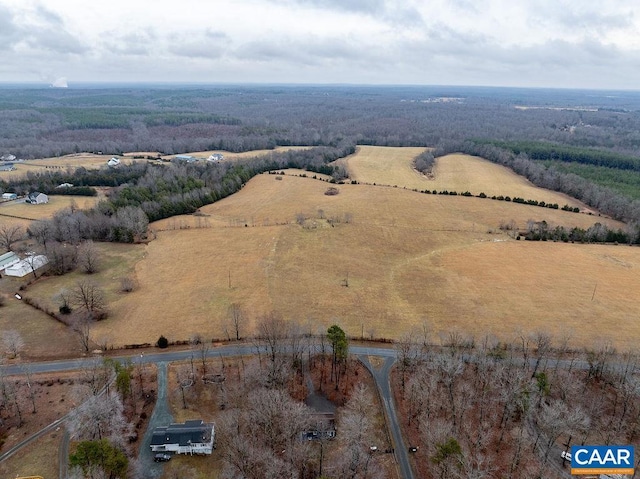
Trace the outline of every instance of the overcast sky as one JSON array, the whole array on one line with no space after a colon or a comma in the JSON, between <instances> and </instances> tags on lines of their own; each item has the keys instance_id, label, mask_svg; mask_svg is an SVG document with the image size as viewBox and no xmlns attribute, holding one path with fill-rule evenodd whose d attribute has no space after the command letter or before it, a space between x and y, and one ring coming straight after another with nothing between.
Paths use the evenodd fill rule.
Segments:
<instances>
[{"instance_id":1,"label":"overcast sky","mask_svg":"<svg viewBox=\"0 0 640 479\"><path fill-rule=\"evenodd\" d=\"M574 88L640 89L640 0L97 0L0 0L0 82L51 82L64 77L70 83L92 81L123 82L308 83L528 86Z\"/></svg>"}]
</instances>

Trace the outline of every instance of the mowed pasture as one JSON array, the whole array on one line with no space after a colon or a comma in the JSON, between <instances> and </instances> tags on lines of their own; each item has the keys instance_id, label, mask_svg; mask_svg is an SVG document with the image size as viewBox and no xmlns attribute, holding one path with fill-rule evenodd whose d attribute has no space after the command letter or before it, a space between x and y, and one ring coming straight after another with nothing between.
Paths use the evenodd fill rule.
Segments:
<instances>
[{"instance_id":1,"label":"mowed pasture","mask_svg":"<svg viewBox=\"0 0 640 479\"><path fill-rule=\"evenodd\" d=\"M436 335L454 331L479 337L489 333L509 342L521 334L544 330L558 337L571 335L575 345L585 346L606 339L623 348L633 346L640 337L640 306L628 292L639 288L640 249L634 247L517 241L497 228L500 222L514 221L523 228L528 220L545 220L552 225L589 227L598 220L614 227L623 225L603 218L473 197L426 195L409 190L368 185L338 185L339 195L325 196L329 183L307 178L261 174L250 181L239 193L200 210L210 224L159 233L146 248L145 258L136 264L136 276L140 286L136 292L122 296L112 310L111 318L94 326L95 336L110 334L115 344L155 342L162 333L171 340L185 340L195 333L214 339L233 335L228 323L228 305L238 302L246 312L242 335L254 334L257 318L273 311L315 333L337 322L352 336L396 338L426 322Z\"/></svg>"},{"instance_id":2,"label":"mowed pasture","mask_svg":"<svg viewBox=\"0 0 640 479\"><path fill-rule=\"evenodd\" d=\"M414 169L412 164L415 158L427 148L405 148L360 146L355 154L346 159L345 163L351 178L363 183L394 186L421 190L454 191L461 193L468 191L474 195L484 193L489 196L504 196L517 197L550 203L557 203L560 207L566 204L588 210L585 205L566 195L549 190L538 188L523 177L516 174L511 170L478 157L462 154L452 154L437 158L433 170L433 178L429 178Z\"/></svg>"}]
</instances>

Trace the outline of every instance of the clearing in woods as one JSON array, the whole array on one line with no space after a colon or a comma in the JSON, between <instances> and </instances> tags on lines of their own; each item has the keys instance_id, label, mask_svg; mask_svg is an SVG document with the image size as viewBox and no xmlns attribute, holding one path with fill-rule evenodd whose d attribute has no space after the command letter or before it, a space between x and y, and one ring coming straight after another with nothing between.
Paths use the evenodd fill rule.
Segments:
<instances>
[{"instance_id":1,"label":"clearing in woods","mask_svg":"<svg viewBox=\"0 0 640 479\"><path fill-rule=\"evenodd\" d=\"M407 148L360 146L355 154L346 159L346 165L351 178L363 183L404 187L409 189L465 192L468 191L476 196L482 192L489 196L502 196L518 197L550 203L558 203L560 207L566 204L587 209L585 205L566 195L537 187L521 176L506 168L478 157L462 154L452 154L437 158L433 170L433 180L413 169L413 159L427 149L424 148Z\"/></svg>"},{"instance_id":2,"label":"clearing in woods","mask_svg":"<svg viewBox=\"0 0 640 479\"><path fill-rule=\"evenodd\" d=\"M498 228L499 223L514 221L518 228L525 228L528 220L545 220L551 225L588 227L599 221L615 228L624 225L605 218L475 197L428 195L404 189L358 184L331 185L326 182L298 176L259 174L238 193L201 209L200 216L178 217L151 225L158 237L147 245L127 246L145 252L121 261L134 263L139 288L130 294L118 293L115 284L121 275L105 270L91 278L105 282L109 289L111 316L93 326L93 338L109 338L109 344L154 343L161 334L172 340L184 340L197 333L210 338L234 336L227 321L229 304L240 303L247 315L241 335L253 334L256 318L272 310L314 332L338 322L351 336L396 338L427 320L435 334L454 330L480 337L488 333L510 341L523 332L546 330L557 337L571 335L576 345L592 344L597 340L610 340L622 349L634 344L640 336L639 303L623 292L639 289L640 250L626 246L520 242ZM55 293L54 281L47 280L28 289L33 296L48 284L43 299ZM515 195L523 179L513 174L514 183L501 183L501 187ZM524 198L543 199L548 192L531 187L531 194L521 194ZM337 186L339 195L325 196L329 186ZM505 173L496 177L502 182L511 175ZM410 170L416 180L428 182Z\"/></svg>"}]
</instances>

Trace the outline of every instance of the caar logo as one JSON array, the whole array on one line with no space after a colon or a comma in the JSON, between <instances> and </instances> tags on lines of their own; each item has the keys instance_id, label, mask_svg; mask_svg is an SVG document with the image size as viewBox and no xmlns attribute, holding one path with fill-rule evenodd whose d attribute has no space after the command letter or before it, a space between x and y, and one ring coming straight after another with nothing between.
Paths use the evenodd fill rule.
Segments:
<instances>
[{"instance_id":1,"label":"caar logo","mask_svg":"<svg viewBox=\"0 0 640 479\"><path fill-rule=\"evenodd\" d=\"M605 474L633 474L634 458L634 446L571 446L571 474L576 475Z\"/></svg>"}]
</instances>

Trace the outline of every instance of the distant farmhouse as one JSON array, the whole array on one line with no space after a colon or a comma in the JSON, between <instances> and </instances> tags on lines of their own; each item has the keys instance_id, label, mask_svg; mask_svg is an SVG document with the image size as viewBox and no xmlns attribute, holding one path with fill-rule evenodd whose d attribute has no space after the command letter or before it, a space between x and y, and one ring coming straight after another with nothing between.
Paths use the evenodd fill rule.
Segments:
<instances>
[{"instance_id":1,"label":"distant farmhouse","mask_svg":"<svg viewBox=\"0 0 640 479\"><path fill-rule=\"evenodd\" d=\"M222 161L224 158L223 154L219 153L214 153L207 158L207 161L214 162Z\"/></svg>"},{"instance_id":2,"label":"distant farmhouse","mask_svg":"<svg viewBox=\"0 0 640 479\"><path fill-rule=\"evenodd\" d=\"M35 271L44 266L48 263L48 258L43 255L37 255L33 254L28 256L24 259L12 264L4 269L4 273L8 276L23 277Z\"/></svg>"},{"instance_id":3,"label":"distant farmhouse","mask_svg":"<svg viewBox=\"0 0 640 479\"><path fill-rule=\"evenodd\" d=\"M27 199L25 200L27 203L36 204L44 204L49 202L48 196L46 194L38 192L33 192L28 194Z\"/></svg>"},{"instance_id":4,"label":"distant farmhouse","mask_svg":"<svg viewBox=\"0 0 640 479\"><path fill-rule=\"evenodd\" d=\"M117 157L113 157L107 162L107 166L111 167L115 167L119 165L120 165L121 162L120 159L116 158Z\"/></svg>"},{"instance_id":5,"label":"distant farmhouse","mask_svg":"<svg viewBox=\"0 0 640 479\"><path fill-rule=\"evenodd\" d=\"M13 162L6 162L1 164L0 165L0 171L12 171L16 169Z\"/></svg>"},{"instance_id":6,"label":"distant farmhouse","mask_svg":"<svg viewBox=\"0 0 640 479\"><path fill-rule=\"evenodd\" d=\"M9 200L13 200L17 199L17 194L15 193L8 192L2 194L2 200L8 201Z\"/></svg>"},{"instance_id":7,"label":"distant farmhouse","mask_svg":"<svg viewBox=\"0 0 640 479\"><path fill-rule=\"evenodd\" d=\"M55 187L58 188L70 188L74 186L73 184L69 183L63 183Z\"/></svg>"},{"instance_id":8,"label":"distant farmhouse","mask_svg":"<svg viewBox=\"0 0 640 479\"><path fill-rule=\"evenodd\" d=\"M10 162L15 160L16 158L16 156L11 154L6 154L0 157L0 161L8 161Z\"/></svg>"},{"instance_id":9,"label":"distant farmhouse","mask_svg":"<svg viewBox=\"0 0 640 479\"><path fill-rule=\"evenodd\" d=\"M152 438L150 446L153 452L172 452L178 454L205 454L210 455L215 446L215 436L214 425L211 423L205 423L201 420L191 420L184 423L172 424L168 426L157 427L153 432Z\"/></svg>"}]
</instances>

